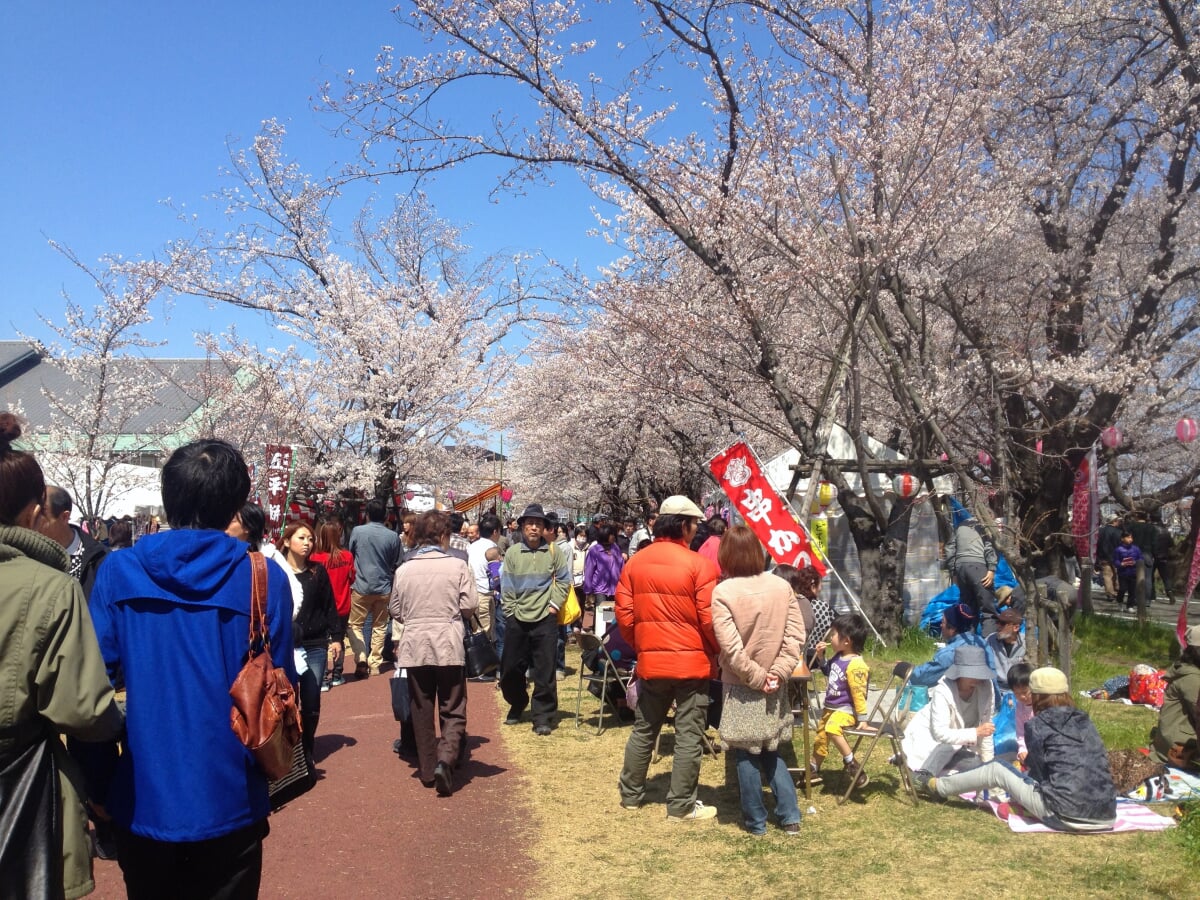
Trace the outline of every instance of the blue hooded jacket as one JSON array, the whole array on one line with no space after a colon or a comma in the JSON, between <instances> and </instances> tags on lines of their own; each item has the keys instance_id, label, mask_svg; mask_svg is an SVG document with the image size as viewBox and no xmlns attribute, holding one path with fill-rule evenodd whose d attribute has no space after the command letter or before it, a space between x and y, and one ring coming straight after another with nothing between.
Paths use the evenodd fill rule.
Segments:
<instances>
[{"instance_id":1,"label":"blue hooded jacket","mask_svg":"<svg viewBox=\"0 0 1200 900\"><path fill-rule=\"evenodd\" d=\"M243 664L248 648L251 566L245 543L216 530L179 530L144 536L133 549L110 554L99 570L89 604L101 651L112 679L122 676L127 692L127 741L104 801L117 824L143 837L169 842L199 841L227 834L266 818L269 808L266 779L231 729L229 689ZM292 635L292 597L289 582L278 565L268 560L267 615L272 660L295 684Z\"/></svg>"}]
</instances>

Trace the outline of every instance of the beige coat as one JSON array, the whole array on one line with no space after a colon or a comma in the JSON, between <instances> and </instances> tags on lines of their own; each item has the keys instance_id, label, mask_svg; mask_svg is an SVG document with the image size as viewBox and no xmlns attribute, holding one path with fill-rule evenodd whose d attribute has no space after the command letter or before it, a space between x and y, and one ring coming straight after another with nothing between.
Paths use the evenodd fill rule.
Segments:
<instances>
[{"instance_id":1,"label":"beige coat","mask_svg":"<svg viewBox=\"0 0 1200 900\"><path fill-rule=\"evenodd\" d=\"M49 738L60 770L59 781L62 802L64 886L66 898L82 896L94 890L82 782L76 767L65 751L61 735L97 742L117 738L123 730L123 715L117 706L80 584L66 574L67 556L57 543L29 529L0 525L0 735L0 760L10 759L40 740Z\"/></svg>"},{"instance_id":2,"label":"beige coat","mask_svg":"<svg viewBox=\"0 0 1200 900\"><path fill-rule=\"evenodd\" d=\"M712 596L712 613L713 625L720 651L721 678L725 684L742 685L761 691L769 674L775 674L785 683L799 662L806 637L802 616L789 584L774 574L763 573L752 577L730 578L717 585Z\"/></svg>"},{"instance_id":3,"label":"beige coat","mask_svg":"<svg viewBox=\"0 0 1200 900\"><path fill-rule=\"evenodd\" d=\"M396 651L398 667L439 666L465 665L463 613L473 612L477 606L476 585L467 563L436 548L415 554L397 569L389 606L390 615L404 627Z\"/></svg>"}]
</instances>

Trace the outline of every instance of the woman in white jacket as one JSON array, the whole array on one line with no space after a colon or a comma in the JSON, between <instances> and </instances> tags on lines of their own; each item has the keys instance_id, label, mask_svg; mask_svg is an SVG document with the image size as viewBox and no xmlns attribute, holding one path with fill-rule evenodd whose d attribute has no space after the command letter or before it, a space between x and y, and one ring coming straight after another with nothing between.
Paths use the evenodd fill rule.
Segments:
<instances>
[{"instance_id":1,"label":"woman in white jacket","mask_svg":"<svg viewBox=\"0 0 1200 900\"><path fill-rule=\"evenodd\" d=\"M992 720L995 712L994 693L989 686L994 675L987 664L985 650L966 644L956 649L954 663L930 692L930 702L919 711L906 728L902 745L910 769L937 775L953 764L958 769L969 768L992 759L994 727Z\"/></svg>"}]
</instances>

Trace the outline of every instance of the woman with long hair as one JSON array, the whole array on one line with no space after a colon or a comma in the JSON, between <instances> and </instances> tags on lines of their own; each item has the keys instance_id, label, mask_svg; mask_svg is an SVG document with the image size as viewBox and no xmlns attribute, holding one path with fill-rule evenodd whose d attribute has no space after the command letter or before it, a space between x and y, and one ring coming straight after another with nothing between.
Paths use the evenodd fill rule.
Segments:
<instances>
[{"instance_id":1,"label":"woman with long hair","mask_svg":"<svg viewBox=\"0 0 1200 900\"><path fill-rule=\"evenodd\" d=\"M22 431L15 415L0 412L0 645L6 649L0 660L0 684L4 685L4 699L0 706L0 790L6 816L22 825L5 838L4 896L80 897L94 889L84 803L76 788L80 776L60 737L64 735L86 741L107 741L119 737L123 725L80 583L67 574L68 556L60 544L38 532L46 491L43 472L34 457L11 446Z\"/></svg>"},{"instance_id":2,"label":"woman with long hair","mask_svg":"<svg viewBox=\"0 0 1200 900\"><path fill-rule=\"evenodd\" d=\"M426 787L435 787L440 796L449 796L454 790L454 771L465 748L466 702L464 619L473 613L477 604L475 582L467 562L449 554L451 528L449 515L440 511L429 511L418 516L413 528L414 549L396 572L389 608L391 616L404 627L396 648L397 666L407 669L412 713L412 726L417 748L419 778ZM440 739L434 732L435 704L440 722Z\"/></svg>"},{"instance_id":3,"label":"woman with long hair","mask_svg":"<svg viewBox=\"0 0 1200 900\"><path fill-rule=\"evenodd\" d=\"M299 693L301 708L302 739L305 751L311 758L321 709L320 691L327 655L331 654L335 662L341 658L344 629L338 613L329 576L324 567L312 561L313 537L312 529L305 522L293 522L286 527L278 543L278 549L283 553L286 565L295 576L303 592L302 604L293 619L293 638L295 647L303 651L307 667L300 675Z\"/></svg>"},{"instance_id":4,"label":"woman with long hair","mask_svg":"<svg viewBox=\"0 0 1200 900\"><path fill-rule=\"evenodd\" d=\"M790 741L792 728L791 706L786 688L788 680L800 659L805 637L802 617L789 583L765 570L764 549L750 527L738 525L728 529L720 540L718 565L726 577L712 592L712 625L719 645L723 701L721 732L723 742L734 750L744 823L748 832L759 835L766 832L767 810L763 801L762 778L766 779L774 793L776 818L785 834L799 834L800 812L794 783L778 750L779 744Z\"/></svg>"},{"instance_id":5,"label":"woman with long hair","mask_svg":"<svg viewBox=\"0 0 1200 900\"><path fill-rule=\"evenodd\" d=\"M346 631L350 612L351 590L356 574L353 555L342 546L343 528L338 520L328 520L319 525L317 529L315 549L311 556L312 561L325 567L331 583L342 632ZM344 653L335 661L331 654L322 690L344 684L343 671L345 657Z\"/></svg>"}]
</instances>

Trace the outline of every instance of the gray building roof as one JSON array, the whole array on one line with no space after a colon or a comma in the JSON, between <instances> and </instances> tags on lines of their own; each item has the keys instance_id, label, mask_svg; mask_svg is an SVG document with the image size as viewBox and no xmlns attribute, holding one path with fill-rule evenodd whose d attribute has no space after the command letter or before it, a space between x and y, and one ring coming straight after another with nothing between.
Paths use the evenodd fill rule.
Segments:
<instances>
[{"instance_id":1,"label":"gray building roof","mask_svg":"<svg viewBox=\"0 0 1200 900\"><path fill-rule=\"evenodd\" d=\"M152 400L140 409L131 410L122 430L126 434L173 434L205 403L213 398L214 384L227 384L234 372L220 359L118 359L113 364L148 368L154 387ZM0 341L0 408L10 409L20 406L31 433L45 432L52 427L52 407L45 392L69 402L77 396L83 402L88 393L82 385L24 341Z\"/></svg>"}]
</instances>

